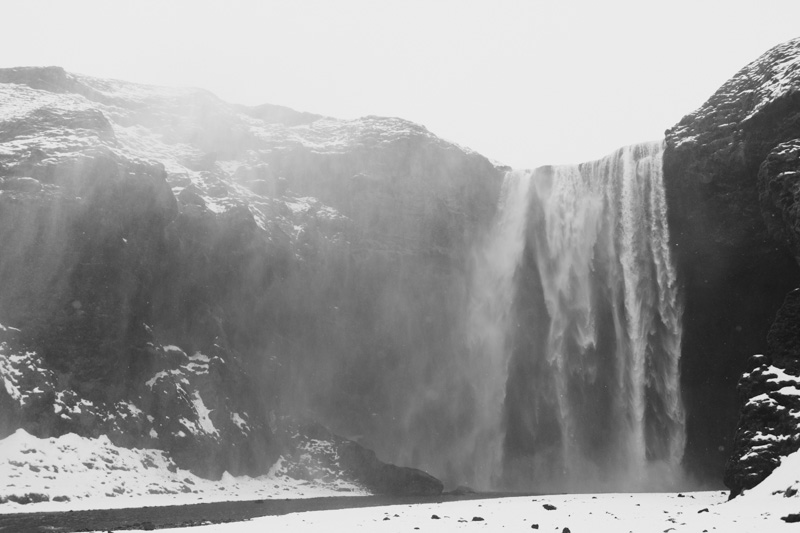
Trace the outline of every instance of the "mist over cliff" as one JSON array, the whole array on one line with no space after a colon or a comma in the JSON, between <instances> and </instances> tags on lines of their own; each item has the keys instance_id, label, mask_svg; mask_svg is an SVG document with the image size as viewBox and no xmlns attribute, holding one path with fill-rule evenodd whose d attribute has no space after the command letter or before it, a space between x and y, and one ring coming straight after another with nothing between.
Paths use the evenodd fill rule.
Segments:
<instances>
[{"instance_id":1,"label":"mist over cliff","mask_svg":"<svg viewBox=\"0 0 800 533\"><path fill-rule=\"evenodd\" d=\"M577 490L657 489L719 483L733 440L739 410L735 385L751 355L794 345L791 335L768 333L788 291L798 285L795 163L799 41L790 41L748 66L698 110L667 132L666 140L626 147L598 161L514 172L401 118L371 117L345 121L270 105L248 107L226 103L204 90L155 87L68 73L57 67L0 69L0 378L0 439L22 428L42 438L72 432L89 437L107 435L115 444L163 449L180 465L205 476L265 472L281 457L299 459L300 439L327 439L376 490L404 491L376 481L377 459L425 470L451 487ZM435 492L436 484L422 474L393 471L391 481Z\"/></svg>"}]
</instances>

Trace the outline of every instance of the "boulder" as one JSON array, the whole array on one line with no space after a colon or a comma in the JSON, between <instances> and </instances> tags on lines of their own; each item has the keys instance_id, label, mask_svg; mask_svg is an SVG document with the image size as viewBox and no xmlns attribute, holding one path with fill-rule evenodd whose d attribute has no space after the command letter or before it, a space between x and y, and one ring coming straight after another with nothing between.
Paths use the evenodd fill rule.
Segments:
<instances>
[{"instance_id":1,"label":"boulder","mask_svg":"<svg viewBox=\"0 0 800 533\"><path fill-rule=\"evenodd\" d=\"M283 444L284 456L290 466L285 470L288 475L300 479L327 481L333 479L346 480L363 487L374 494L393 496L430 496L442 494L443 483L423 470L389 464L379 460L374 452L351 440L340 437L316 422L299 421L290 417L283 417L278 434Z\"/></svg>"}]
</instances>

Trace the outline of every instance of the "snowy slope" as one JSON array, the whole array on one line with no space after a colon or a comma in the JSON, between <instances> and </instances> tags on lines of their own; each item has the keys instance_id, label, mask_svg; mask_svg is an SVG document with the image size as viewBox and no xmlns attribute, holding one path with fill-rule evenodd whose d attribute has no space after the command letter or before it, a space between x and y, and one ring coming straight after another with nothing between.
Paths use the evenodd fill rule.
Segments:
<instances>
[{"instance_id":1,"label":"snowy slope","mask_svg":"<svg viewBox=\"0 0 800 533\"><path fill-rule=\"evenodd\" d=\"M291 463L281 457L267 475L254 478L243 476L234 477L226 473L217 481L204 479L176 466L164 451L152 449L128 449L115 446L104 435L94 440L69 434L57 438L39 439L20 429L0 443L0 479L5 480L0 487L0 513L32 512L152 506L218 501L249 500L271 498L302 498L339 495L363 495L367 493L357 485L333 477L327 481L293 479L285 475Z\"/></svg>"}]
</instances>

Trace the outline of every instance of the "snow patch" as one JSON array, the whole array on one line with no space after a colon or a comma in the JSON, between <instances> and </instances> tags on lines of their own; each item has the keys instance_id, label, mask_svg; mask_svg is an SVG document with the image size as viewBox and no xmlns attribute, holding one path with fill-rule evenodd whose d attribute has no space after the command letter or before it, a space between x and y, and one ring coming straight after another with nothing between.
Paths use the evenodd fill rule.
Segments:
<instances>
[{"instance_id":1,"label":"snow patch","mask_svg":"<svg viewBox=\"0 0 800 533\"><path fill-rule=\"evenodd\" d=\"M192 395L192 403L198 418L198 423L201 430L207 434L219 436L219 434L209 416L210 410L205 405L198 391L194 391Z\"/></svg>"},{"instance_id":2,"label":"snow patch","mask_svg":"<svg viewBox=\"0 0 800 533\"><path fill-rule=\"evenodd\" d=\"M45 386L52 391L52 372L44 368L41 358L34 351L26 351L16 354L6 342L0 342L0 380L6 393L21 406L25 406L33 396L43 395L44 391L39 385ZM5 327L2 331L20 331L14 328Z\"/></svg>"},{"instance_id":3,"label":"snow patch","mask_svg":"<svg viewBox=\"0 0 800 533\"><path fill-rule=\"evenodd\" d=\"M239 413L234 412L231 414L231 418L234 424L236 424L243 432L247 432L251 431L246 421L238 414Z\"/></svg>"},{"instance_id":4,"label":"snow patch","mask_svg":"<svg viewBox=\"0 0 800 533\"><path fill-rule=\"evenodd\" d=\"M755 487L749 490L745 491L743 498L748 499L754 499L767 498L779 493L784 494L787 488L791 488L800 489L800 451L795 452L782 458L779 467L778 465L769 476ZM794 498L795 505L799 504L800 495Z\"/></svg>"}]
</instances>

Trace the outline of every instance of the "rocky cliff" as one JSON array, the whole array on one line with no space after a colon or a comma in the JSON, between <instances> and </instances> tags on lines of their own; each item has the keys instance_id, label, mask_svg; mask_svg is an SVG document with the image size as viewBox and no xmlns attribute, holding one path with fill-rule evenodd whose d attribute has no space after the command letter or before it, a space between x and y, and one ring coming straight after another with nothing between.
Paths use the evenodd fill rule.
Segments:
<instances>
[{"instance_id":1,"label":"rocky cliff","mask_svg":"<svg viewBox=\"0 0 800 533\"><path fill-rule=\"evenodd\" d=\"M376 457L429 470L456 485L466 468L456 454L470 430L482 384L463 373L464 353L469 353L467 323L475 245L485 241L495 213L503 171L480 155L439 138L421 126L396 118L367 117L347 122L271 105L248 107L229 104L202 90L162 88L72 74L53 67L0 69L0 421L0 438L20 428L41 437L73 432L85 436L107 435L115 444L165 449L179 466L212 478L228 472L262 474L282 456L285 468L299 476L329 475L334 464L346 462L347 477L381 493L437 492L442 486L422 472L386 466ZM703 105L667 132L662 164L672 245L684 300L681 382L687 416L685 465L700 479L717 479L728 457L726 481L734 493L758 483L800 440L795 419L798 345L797 316L800 275L800 39L776 47L740 71ZM531 344L544 334L528 295L543 292L540 282L523 275L515 301ZM524 433L526 414L507 404L505 422L521 421L512 432L523 440L548 438ZM518 374L508 390L529 391ZM520 451L529 443L510 439L505 448ZM321 454L309 463L311 447Z\"/></svg>"},{"instance_id":2,"label":"rocky cliff","mask_svg":"<svg viewBox=\"0 0 800 533\"><path fill-rule=\"evenodd\" d=\"M682 378L688 416L687 464L696 472L721 470L724 459L731 455L725 481L735 494L763 479L776 464L776 458L798 444L782 443L781 451L766 457L758 451L772 446L766 440L788 438L783 429L774 435L772 417L784 418L782 400L753 400L778 389L784 370L790 373L789 356L800 341L783 326L796 298L786 294L800 284L797 206L798 177L797 140L800 136L800 39L775 47L737 73L702 106L666 132L667 144L664 160L672 241L685 296ZM744 371L748 371L739 386L744 406L736 439L732 433L739 410L734 386ZM766 353L766 358L749 359L753 353Z\"/></svg>"},{"instance_id":3,"label":"rocky cliff","mask_svg":"<svg viewBox=\"0 0 800 533\"><path fill-rule=\"evenodd\" d=\"M72 432L87 436L106 434L117 444L167 449L179 465L205 475L265 472L292 444L276 437L282 414L308 414L347 435L363 439L387 459L399 458L397 436L407 429L398 420L407 414L398 399L414 382L422 388L429 370L421 357L457 350L455 339L438 332L456 330L468 247L491 218L502 172L480 155L436 137L423 127L399 119L371 117L345 122L273 106L247 107L228 104L201 90L160 88L70 74L59 68L0 69L0 304L0 438L21 427L40 437ZM360 457L360 464L378 465L374 458Z\"/></svg>"}]
</instances>

